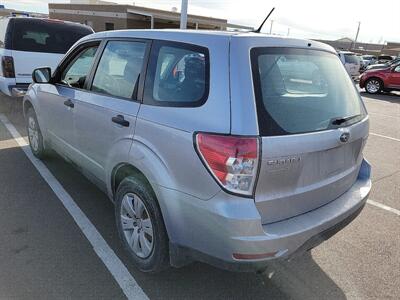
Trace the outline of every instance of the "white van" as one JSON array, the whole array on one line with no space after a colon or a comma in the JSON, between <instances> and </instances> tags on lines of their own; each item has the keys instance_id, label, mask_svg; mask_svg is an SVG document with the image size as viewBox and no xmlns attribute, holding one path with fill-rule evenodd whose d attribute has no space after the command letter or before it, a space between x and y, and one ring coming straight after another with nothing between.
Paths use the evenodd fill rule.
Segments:
<instances>
[{"instance_id":1,"label":"white van","mask_svg":"<svg viewBox=\"0 0 400 300\"><path fill-rule=\"evenodd\" d=\"M82 37L94 32L90 27L75 23L51 19L47 19L23 17L4 17L0 19L0 90L5 94L10 96L17 95L21 91L26 90L32 81L32 71L36 68L43 66L51 66L54 70L64 55L71 46Z\"/></svg>"},{"instance_id":2,"label":"white van","mask_svg":"<svg viewBox=\"0 0 400 300\"><path fill-rule=\"evenodd\" d=\"M342 51L338 52L339 57L345 67L347 72L352 78L353 79L357 79L360 75L360 60L355 53L347 51Z\"/></svg>"}]
</instances>

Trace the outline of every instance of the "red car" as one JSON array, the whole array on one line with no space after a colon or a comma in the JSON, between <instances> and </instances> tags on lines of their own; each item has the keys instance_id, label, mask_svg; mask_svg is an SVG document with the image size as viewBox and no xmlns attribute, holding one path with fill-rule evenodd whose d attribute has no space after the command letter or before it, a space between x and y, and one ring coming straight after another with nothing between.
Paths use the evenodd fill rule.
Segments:
<instances>
[{"instance_id":1,"label":"red car","mask_svg":"<svg viewBox=\"0 0 400 300\"><path fill-rule=\"evenodd\" d=\"M360 83L359 81L360 88L365 88L366 91L371 94L375 94L384 91L393 91L395 90L400 91L400 64L398 64L382 69L368 70L363 73L360 77Z\"/></svg>"}]
</instances>

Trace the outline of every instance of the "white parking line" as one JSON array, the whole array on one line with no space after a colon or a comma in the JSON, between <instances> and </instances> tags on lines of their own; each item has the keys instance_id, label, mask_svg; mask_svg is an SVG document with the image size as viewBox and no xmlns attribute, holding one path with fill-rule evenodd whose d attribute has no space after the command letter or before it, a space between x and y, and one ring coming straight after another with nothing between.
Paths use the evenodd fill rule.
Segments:
<instances>
[{"instance_id":1,"label":"white parking line","mask_svg":"<svg viewBox=\"0 0 400 300\"><path fill-rule=\"evenodd\" d=\"M398 210L383 204L370 199L369 200L368 198L367 203L377 207L393 213L399 216L400 216L400 210Z\"/></svg>"},{"instance_id":2,"label":"white parking line","mask_svg":"<svg viewBox=\"0 0 400 300\"><path fill-rule=\"evenodd\" d=\"M149 299L129 272L126 267L110 247L95 227L62 186L42 162L33 155L25 139L22 137L4 114L0 114L0 120L10 133L32 163L59 199L93 247L95 252L105 265L116 281L117 282L128 299Z\"/></svg>"},{"instance_id":3,"label":"white parking line","mask_svg":"<svg viewBox=\"0 0 400 300\"><path fill-rule=\"evenodd\" d=\"M395 138L383 135L370 132L369 134L371 135L380 137L396 141L400 142L400 139Z\"/></svg>"}]
</instances>

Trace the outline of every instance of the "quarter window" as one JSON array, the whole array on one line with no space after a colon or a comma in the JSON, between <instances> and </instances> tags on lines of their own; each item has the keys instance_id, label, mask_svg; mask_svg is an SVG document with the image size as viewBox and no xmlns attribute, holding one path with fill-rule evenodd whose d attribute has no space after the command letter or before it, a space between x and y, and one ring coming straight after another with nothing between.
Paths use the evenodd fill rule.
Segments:
<instances>
[{"instance_id":1,"label":"quarter window","mask_svg":"<svg viewBox=\"0 0 400 300\"><path fill-rule=\"evenodd\" d=\"M146 43L142 42L118 41L111 41L107 43L95 74L91 90L97 92L119 97L128 98L132 98L138 85L139 79L143 64L146 47Z\"/></svg>"},{"instance_id":2,"label":"quarter window","mask_svg":"<svg viewBox=\"0 0 400 300\"><path fill-rule=\"evenodd\" d=\"M64 71L61 76L60 83L73 87L79 88L83 89L86 79L89 74L98 46L93 46L82 50L72 62Z\"/></svg>"},{"instance_id":3,"label":"quarter window","mask_svg":"<svg viewBox=\"0 0 400 300\"><path fill-rule=\"evenodd\" d=\"M208 95L209 77L209 64L208 49L201 47L187 44L171 42L155 41L153 46L146 83L145 92L145 103L154 105L169 106L188 106L190 107L203 105Z\"/></svg>"}]
</instances>

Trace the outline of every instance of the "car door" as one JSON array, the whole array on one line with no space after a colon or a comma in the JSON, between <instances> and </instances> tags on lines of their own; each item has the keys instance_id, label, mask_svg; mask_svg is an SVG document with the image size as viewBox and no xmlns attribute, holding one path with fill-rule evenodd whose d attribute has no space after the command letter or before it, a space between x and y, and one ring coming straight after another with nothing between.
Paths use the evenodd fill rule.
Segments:
<instances>
[{"instance_id":1,"label":"car door","mask_svg":"<svg viewBox=\"0 0 400 300\"><path fill-rule=\"evenodd\" d=\"M108 166L112 166L115 161L123 162L127 160L134 133L136 118L139 108L144 78L142 74L150 44L147 40L108 40L103 44L101 57L97 58L96 68L91 77L91 81L88 91L75 100L77 136L82 166L93 175L105 183Z\"/></svg>"},{"instance_id":2,"label":"car door","mask_svg":"<svg viewBox=\"0 0 400 300\"><path fill-rule=\"evenodd\" d=\"M77 160L78 156L75 126L75 119L74 104L76 98L80 98L85 88L86 81L91 70L100 42L91 43L80 46L67 57L61 65L54 76L52 84L41 86L39 90L39 96L41 103L42 117L46 125L46 135L52 147L58 152L73 160Z\"/></svg>"},{"instance_id":3,"label":"car door","mask_svg":"<svg viewBox=\"0 0 400 300\"><path fill-rule=\"evenodd\" d=\"M400 65L394 67L391 72L389 76L388 85L391 88L400 89Z\"/></svg>"}]
</instances>

